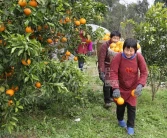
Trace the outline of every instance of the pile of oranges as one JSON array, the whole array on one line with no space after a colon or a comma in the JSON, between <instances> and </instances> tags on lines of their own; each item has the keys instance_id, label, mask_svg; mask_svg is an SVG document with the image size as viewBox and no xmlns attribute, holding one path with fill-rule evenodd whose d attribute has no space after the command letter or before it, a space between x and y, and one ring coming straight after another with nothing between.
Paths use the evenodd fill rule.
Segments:
<instances>
[{"instance_id":1,"label":"pile of oranges","mask_svg":"<svg viewBox=\"0 0 167 138\"><path fill-rule=\"evenodd\" d=\"M123 42L121 41L116 42L118 43L111 43L110 45L110 49L115 52L122 52L123 50Z\"/></svg>"},{"instance_id":2,"label":"pile of oranges","mask_svg":"<svg viewBox=\"0 0 167 138\"><path fill-rule=\"evenodd\" d=\"M110 45L110 49L115 52L123 52L123 46L124 42L123 41L119 41L116 43L111 43ZM137 42L137 49L140 49L140 46Z\"/></svg>"}]
</instances>

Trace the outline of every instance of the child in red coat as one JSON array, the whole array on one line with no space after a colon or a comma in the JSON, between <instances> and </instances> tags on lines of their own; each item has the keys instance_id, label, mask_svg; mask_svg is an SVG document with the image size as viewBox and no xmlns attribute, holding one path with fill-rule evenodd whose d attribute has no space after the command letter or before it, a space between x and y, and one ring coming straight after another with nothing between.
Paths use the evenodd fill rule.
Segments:
<instances>
[{"instance_id":1,"label":"child in red coat","mask_svg":"<svg viewBox=\"0 0 167 138\"><path fill-rule=\"evenodd\" d=\"M144 58L141 54L141 53L136 52L137 50L137 42L135 39L129 38L127 39L126 39L123 45L123 53L118 53L113 59L110 66L111 70L110 74L111 84L111 85L113 89L113 97L117 98L121 96L124 100L125 101L123 105L117 105L117 112L116 110L118 122L121 127L127 127L127 131L129 135L133 135L134 133L134 125L136 113L136 109L137 97L141 95L142 89L146 83L148 75L148 73L146 63ZM127 107L127 125L124 119L125 107ZM131 95L131 91L134 90L135 88L135 97Z\"/></svg>"}]
</instances>

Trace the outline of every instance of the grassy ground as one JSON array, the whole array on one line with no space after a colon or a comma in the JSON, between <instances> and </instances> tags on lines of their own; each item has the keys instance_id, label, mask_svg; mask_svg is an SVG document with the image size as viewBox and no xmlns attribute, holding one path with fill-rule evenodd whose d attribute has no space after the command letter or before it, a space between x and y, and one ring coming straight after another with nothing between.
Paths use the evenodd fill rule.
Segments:
<instances>
[{"instance_id":1,"label":"grassy ground","mask_svg":"<svg viewBox=\"0 0 167 138\"><path fill-rule=\"evenodd\" d=\"M154 101L151 101L151 91L144 88L142 96L140 96L138 101L136 121L135 132L135 136L128 136L125 129L119 127L116 119L115 104L113 103L111 108L107 110L103 108L102 84L98 77L96 63L96 58L88 58L87 67L84 72L90 76L88 90L92 93L90 98L92 102L85 107L81 109L81 113L76 116L71 117L59 115L55 112L54 107L59 106L52 104L51 108L44 110L37 110L31 113L27 112L21 114L20 119L19 125L17 128L17 130L10 135L8 133L2 132L0 134L0 138L128 138L132 137L137 138L165 138L167 135L167 110L166 106L167 102L166 98L167 96L167 90L161 90L157 93ZM80 122L74 119L80 119Z\"/></svg>"}]
</instances>

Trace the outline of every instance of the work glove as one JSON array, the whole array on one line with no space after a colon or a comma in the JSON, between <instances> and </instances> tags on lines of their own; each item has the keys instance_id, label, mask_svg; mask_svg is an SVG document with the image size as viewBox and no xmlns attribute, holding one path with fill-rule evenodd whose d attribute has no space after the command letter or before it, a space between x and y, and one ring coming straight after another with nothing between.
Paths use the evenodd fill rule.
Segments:
<instances>
[{"instance_id":1,"label":"work glove","mask_svg":"<svg viewBox=\"0 0 167 138\"><path fill-rule=\"evenodd\" d=\"M113 89L113 96L114 98L118 98L122 95L120 95L120 90L119 89L115 89L114 91Z\"/></svg>"},{"instance_id":2,"label":"work glove","mask_svg":"<svg viewBox=\"0 0 167 138\"><path fill-rule=\"evenodd\" d=\"M134 94L137 96L140 96L142 91L143 86L140 84L136 87Z\"/></svg>"},{"instance_id":3,"label":"work glove","mask_svg":"<svg viewBox=\"0 0 167 138\"><path fill-rule=\"evenodd\" d=\"M105 82L105 73L104 72L100 72L99 75L100 80L104 82Z\"/></svg>"}]
</instances>

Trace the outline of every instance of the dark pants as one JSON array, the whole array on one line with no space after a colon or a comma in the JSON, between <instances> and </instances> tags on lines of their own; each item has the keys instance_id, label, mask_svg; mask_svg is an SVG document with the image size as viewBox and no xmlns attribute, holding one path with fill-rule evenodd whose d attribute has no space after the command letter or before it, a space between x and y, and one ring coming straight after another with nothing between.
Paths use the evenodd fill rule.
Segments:
<instances>
[{"instance_id":1,"label":"dark pants","mask_svg":"<svg viewBox=\"0 0 167 138\"><path fill-rule=\"evenodd\" d=\"M82 70L83 70L84 62L84 60L78 60L78 67Z\"/></svg>"},{"instance_id":2,"label":"dark pants","mask_svg":"<svg viewBox=\"0 0 167 138\"><path fill-rule=\"evenodd\" d=\"M127 105L127 127L131 127L134 128L135 119L136 113L136 106L132 106L128 103L124 103L123 105L117 105L117 112L116 110L117 114L117 118L120 122L121 121L124 119L125 108Z\"/></svg>"},{"instance_id":3,"label":"dark pants","mask_svg":"<svg viewBox=\"0 0 167 138\"><path fill-rule=\"evenodd\" d=\"M111 102L112 94L113 94L112 87L110 86L106 86L104 83L103 87L104 101L106 103L110 103Z\"/></svg>"}]
</instances>

